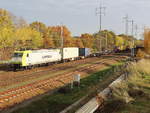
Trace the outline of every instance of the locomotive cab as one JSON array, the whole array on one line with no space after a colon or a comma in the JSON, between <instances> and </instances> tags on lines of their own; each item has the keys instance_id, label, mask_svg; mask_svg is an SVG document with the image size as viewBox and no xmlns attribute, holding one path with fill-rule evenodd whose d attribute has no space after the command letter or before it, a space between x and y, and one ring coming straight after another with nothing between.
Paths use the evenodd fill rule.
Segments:
<instances>
[{"instance_id":1,"label":"locomotive cab","mask_svg":"<svg viewBox=\"0 0 150 113\"><path fill-rule=\"evenodd\" d=\"M12 57L11 62L13 65L14 70L15 70L22 67L26 67L28 65L26 63L27 57L30 52L31 51L15 51Z\"/></svg>"}]
</instances>

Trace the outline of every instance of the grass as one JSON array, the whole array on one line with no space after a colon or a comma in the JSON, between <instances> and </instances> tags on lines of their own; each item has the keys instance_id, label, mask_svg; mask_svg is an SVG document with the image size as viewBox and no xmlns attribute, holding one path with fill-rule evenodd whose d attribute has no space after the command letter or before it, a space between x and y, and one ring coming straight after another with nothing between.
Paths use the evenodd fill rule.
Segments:
<instances>
[{"instance_id":1,"label":"grass","mask_svg":"<svg viewBox=\"0 0 150 113\"><path fill-rule=\"evenodd\" d=\"M121 106L116 113L150 113L150 100L149 102L150 98L150 87L149 89L145 88L142 88L142 92L143 91L147 94L145 94L142 96L134 97L135 99L136 100L128 104L122 104Z\"/></svg>"},{"instance_id":2,"label":"grass","mask_svg":"<svg viewBox=\"0 0 150 113\"><path fill-rule=\"evenodd\" d=\"M54 93L54 94L50 96L46 96L43 98L37 101L33 102L29 105L23 108L21 108L14 112L12 113L57 113L64 109L68 106L72 104L83 97L96 91L97 91L96 86L96 85L102 83L99 81L104 81L110 77L110 72L112 76L112 74L114 70L115 67L118 66L123 65L121 64L117 64L119 65L114 65L110 67L100 71L92 74L86 78L83 79L82 78L80 87L75 87L72 89L70 89L70 85L66 86L67 92L68 93L64 92L63 93L59 91Z\"/></svg>"},{"instance_id":3,"label":"grass","mask_svg":"<svg viewBox=\"0 0 150 113\"><path fill-rule=\"evenodd\" d=\"M9 64L10 62L10 60L6 60L8 61L0 61L0 64Z\"/></svg>"},{"instance_id":4,"label":"grass","mask_svg":"<svg viewBox=\"0 0 150 113\"><path fill-rule=\"evenodd\" d=\"M114 106L111 106L115 104L116 104L117 110L116 108L115 113L150 113L150 60L144 60L144 59L136 63L133 63L129 65L127 70L129 74L129 77L127 81L125 82L120 83L122 84L117 85L117 87L113 89L113 98L111 98L111 101L107 102L106 106L103 108L102 112L101 111L97 113L106 113L107 113L109 109L109 113L114 113ZM130 101L127 101L128 100ZM119 103L120 102L122 103Z\"/></svg>"}]
</instances>

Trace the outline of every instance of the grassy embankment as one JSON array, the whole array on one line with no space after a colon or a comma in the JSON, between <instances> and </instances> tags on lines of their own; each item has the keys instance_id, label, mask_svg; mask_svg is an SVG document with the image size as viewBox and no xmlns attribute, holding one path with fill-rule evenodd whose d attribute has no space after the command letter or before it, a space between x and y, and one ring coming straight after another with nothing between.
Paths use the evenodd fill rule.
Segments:
<instances>
[{"instance_id":1,"label":"grassy embankment","mask_svg":"<svg viewBox=\"0 0 150 113\"><path fill-rule=\"evenodd\" d=\"M50 96L46 96L43 98L37 101L33 102L29 105L23 108L21 108L14 112L12 113L57 113L64 109L68 106L72 104L80 99L85 96L90 95L93 97L92 95L97 93L97 88L101 87L102 88L107 87L107 85L111 83L114 79L115 79L120 75L114 74L114 76L113 73L115 73L116 67L119 69L118 67L120 67L124 64L123 63L119 63L117 64L116 64L106 68L105 69L98 72L92 74L86 78L82 79L81 82L80 87L75 87L72 89L70 89L70 85L69 85L62 89ZM112 74L113 76L111 76Z\"/></svg>"},{"instance_id":2,"label":"grassy embankment","mask_svg":"<svg viewBox=\"0 0 150 113\"><path fill-rule=\"evenodd\" d=\"M127 70L129 73L129 78L126 82L122 83L114 88L113 91L113 96L114 98L106 104L106 106L100 111L97 112L100 113L106 113L104 112L113 113L111 112L120 113L150 113L150 60L142 60L137 63L133 63L129 66ZM117 109L114 109L115 108Z\"/></svg>"}]
</instances>

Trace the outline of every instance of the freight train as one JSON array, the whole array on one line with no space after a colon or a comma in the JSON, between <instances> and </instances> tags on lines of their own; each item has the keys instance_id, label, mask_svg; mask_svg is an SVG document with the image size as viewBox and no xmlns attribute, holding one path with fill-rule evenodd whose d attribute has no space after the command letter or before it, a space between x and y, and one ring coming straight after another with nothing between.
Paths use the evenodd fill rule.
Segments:
<instances>
[{"instance_id":1,"label":"freight train","mask_svg":"<svg viewBox=\"0 0 150 113\"><path fill-rule=\"evenodd\" d=\"M12 57L11 62L12 66L14 70L19 69L26 69L31 68L36 66L47 65L54 63L63 62L69 61L76 60L87 57L91 55L91 50L88 48L82 48L72 47L68 47L70 48L56 49L49 49L33 50L16 51L15 51Z\"/></svg>"}]
</instances>

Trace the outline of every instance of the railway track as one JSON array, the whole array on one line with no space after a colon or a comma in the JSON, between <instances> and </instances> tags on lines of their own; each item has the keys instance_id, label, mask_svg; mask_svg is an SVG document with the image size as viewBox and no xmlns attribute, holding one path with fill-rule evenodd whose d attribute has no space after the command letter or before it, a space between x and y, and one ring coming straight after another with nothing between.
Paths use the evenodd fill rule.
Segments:
<instances>
[{"instance_id":1,"label":"railway track","mask_svg":"<svg viewBox=\"0 0 150 113\"><path fill-rule=\"evenodd\" d=\"M75 68L76 66L81 65L80 63L76 63L76 65L74 62L75 65L68 67L68 65L66 70L68 70L66 71L63 70L65 70L62 66L62 69L58 68L56 68L48 69L36 72L34 72L30 74L26 74L18 76L13 78L7 79L0 81L0 84L1 88L4 87L3 89L5 89L6 86L9 86L14 85L20 83L27 82L25 81L29 82L28 81L32 82L37 80L38 79L45 79L42 77L48 78L46 77L56 76L62 74L68 73L68 71L69 71L73 71L74 70L78 68ZM91 65L90 62L85 63ZM79 68L81 67L77 67ZM75 69L73 69L74 67Z\"/></svg>"},{"instance_id":2,"label":"railway track","mask_svg":"<svg viewBox=\"0 0 150 113\"><path fill-rule=\"evenodd\" d=\"M64 85L69 83L72 82L73 78L72 74L73 75L78 74L76 73L86 72L86 73L91 70L95 71L98 66L103 64L104 62L105 64L106 59L102 61L93 65L83 67L78 70L74 71L75 72L70 72L67 74L62 75L54 77L51 77L51 78L38 81L37 81L33 83L22 86L16 88L10 89L6 91L0 93L0 108L1 110L9 107L22 102L23 101L29 99L33 97L44 93L57 88L64 86ZM81 77L82 78L83 78L88 75L86 74L82 74Z\"/></svg>"},{"instance_id":3,"label":"railway track","mask_svg":"<svg viewBox=\"0 0 150 113\"><path fill-rule=\"evenodd\" d=\"M51 73L53 77L55 75L56 76L61 74L64 73L64 74L68 72L57 73L59 71L67 70L71 69L70 71L75 69L72 69L77 67L77 66L82 64L83 63L91 65L90 61L91 62L93 62L98 59L94 59L96 60L89 60L85 62L86 61L78 62L72 62L72 67L71 64L68 65L64 67L56 67L48 69L43 69L45 70L38 71L28 74L18 75L17 77L13 77L13 75L11 78L7 78L7 77L4 79L0 80L0 85L2 89L2 87L6 88L5 87L20 83L31 80L36 79L41 77L43 77L48 74L49 75ZM99 61L101 60L103 59L99 59ZM50 76L46 76L49 77L50 77ZM78 68L80 68L79 66ZM44 78L40 78L42 79ZM57 74L54 74L55 73Z\"/></svg>"},{"instance_id":4,"label":"railway track","mask_svg":"<svg viewBox=\"0 0 150 113\"><path fill-rule=\"evenodd\" d=\"M35 81L37 78L42 79L44 78L42 77L51 77L49 76L45 76L48 75L55 76L66 72L62 72L60 71L68 70L73 71L74 69L72 68L79 68L81 67L77 67L82 64L86 64L91 65L91 62L96 62L96 60L100 61L101 60L103 59L101 58L98 59L87 59L87 61L82 60L79 62L80 61L76 62L75 61L73 62L68 64L67 62L66 66L62 67L52 67L47 69L47 68L43 70L39 70L28 74L22 74L15 76L7 77L7 75L2 75L6 78L1 78L1 75L0 78L0 83L1 89L5 89L10 86L13 87L10 85L13 85L21 83L28 81L32 80L31 81L31 82ZM60 72L62 73L57 73Z\"/></svg>"}]
</instances>

